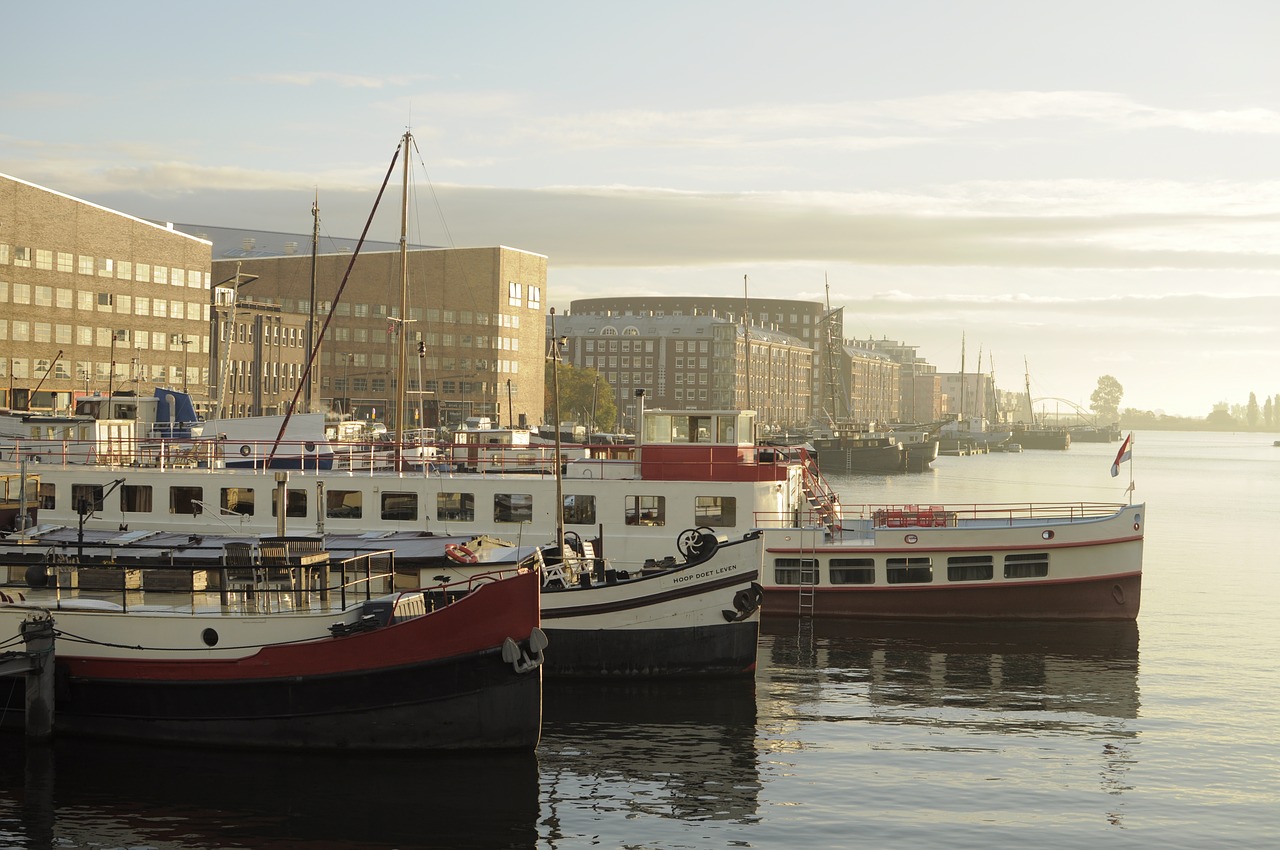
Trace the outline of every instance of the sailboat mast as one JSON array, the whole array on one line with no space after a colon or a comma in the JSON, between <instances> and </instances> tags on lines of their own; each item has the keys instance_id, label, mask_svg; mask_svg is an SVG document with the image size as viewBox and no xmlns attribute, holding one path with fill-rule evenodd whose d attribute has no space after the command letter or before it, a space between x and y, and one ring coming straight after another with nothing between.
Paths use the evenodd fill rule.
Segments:
<instances>
[{"instance_id":1,"label":"sailboat mast","mask_svg":"<svg viewBox=\"0 0 1280 850\"><path fill-rule=\"evenodd\" d=\"M400 311L398 327L398 365L397 380L395 460L397 470L402 468L402 456L405 439L404 419L407 373L407 348L406 344L408 275L407 270L407 236L409 201L409 171L411 135L407 130L403 138L404 153L403 174L401 229L400 234Z\"/></svg>"},{"instance_id":2,"label":"sailboat mast","mask_svg":"<svg viewBox=\"0 0 1280 850\"><path fill-rule=\"evenodd\" d=\"M965 415L965 335L962 331L962 347L960 369L960 401L959 420L963 422Z\"/></svg>"},{"instance_id":3,"label":"sailboat mast","mask_svg":"<svg viewBox=\"0 0 1280 850\"><path fill-rule=\"evenodd\" d=\"M312 209L313 221L312 244L310 275L310 293L308 319L306 330L306 349L309 356L314 351L315 341L317 264L319 225L318 188L317 188ZM314 377L309 374L305 383L304 409L305 413L313 413L313 391Z\"/></svg>"}]
</instances>

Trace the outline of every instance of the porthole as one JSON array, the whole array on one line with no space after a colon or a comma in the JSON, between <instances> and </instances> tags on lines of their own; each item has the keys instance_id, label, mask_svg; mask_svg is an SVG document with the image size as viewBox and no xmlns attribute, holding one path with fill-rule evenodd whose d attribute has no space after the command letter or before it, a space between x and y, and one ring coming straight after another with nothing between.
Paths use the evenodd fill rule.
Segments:
<instances>
[{"instance_id":1,"label":"porthole","mask_svg":"<svg viewBox=\"0 0 1280 850\"><path fill-rule=\"evenodd\" d=\"M1042 533L1042 538L1046 540L1051 540L1055 535L1054 530L1044 530Z\"/></svg>"},{"instance_id":2,"label":"porthole","mask_svg":"<svg viewBox=\"0 0 1280 850\"><path fill-rule=\"evenodd\" d=\"M918 541L918 536L915 534L907 534L904 539L907 544L916 544Z\"/></svg>"},{"instance_id":3,"label":"porthole","mask_svg":"<svg viewBox=\"0 0 1280 850\"><path fill-rule=\"evenodd\" d=\"M242 456L247 457L251 454L252 448L248 445L242 445L239 450L239 452Z\"/></svg>"},{"instance_id":4,"label":"porthole","mask_svg":"<svg viewBox=\"0 0 1280 850\"><path fill-rule=\"evenodd\" d=\"M201 635L202 639L206 646L213 647L219 642L219 636L216 630L212 628L205 628Z\"/></svg>"}]
</instances>

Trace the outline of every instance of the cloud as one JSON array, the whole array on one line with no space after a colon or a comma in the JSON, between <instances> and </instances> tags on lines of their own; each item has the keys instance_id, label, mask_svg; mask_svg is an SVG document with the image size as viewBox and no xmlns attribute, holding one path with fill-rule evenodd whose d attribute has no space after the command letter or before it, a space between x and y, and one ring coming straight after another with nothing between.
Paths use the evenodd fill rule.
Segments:
<instances>
[{"instance_id":1,"label":"cloud","mask_svg":"<svg viewBox=\"0 0 1280 850\"><path fill-rule=\"evenodd\" d=\"M360 75L323 71L298 71L255 74L244 77L249 82L263 83L296 87L311 87L325 85L348 89L376 89L405 87L426 78L424 75L384 75L380 76Z\"/></svg>"}]
</instances>

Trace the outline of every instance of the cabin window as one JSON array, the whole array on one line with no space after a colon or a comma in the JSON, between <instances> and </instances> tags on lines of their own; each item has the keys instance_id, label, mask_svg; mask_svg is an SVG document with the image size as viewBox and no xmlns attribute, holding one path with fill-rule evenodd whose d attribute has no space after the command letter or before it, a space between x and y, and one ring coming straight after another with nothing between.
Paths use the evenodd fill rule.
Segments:
<instances>
[{"instance_id":1,"label":"cabin window","mask_svg":"<svg viewBox=\"0 0 1280 850\"><path fill-rule=\"evenodd\" d=\"M360 519L363 515L362 499L363 495L361 491L344 490L328 490L326 494L326 518L347 518Z\"/></svg>"},{"instance_id":2,"label":"cabin window","mask_svg":"<svg viewBox=\"0 0 1280 850\"><path fill-rule=\"evenodd\" d=\"M563 502L563 519L566 524L581 525L596 525L596 501L595 496L570 494L565 496Z\"/></svg>"},{"instance_id":3,"label":"cabin window","mask_svg":"<svg viewBox=\"0 0 1280 850\"><path fill-rule=\"evenodd\" d=\"M302 489L286 489L286 517L307 517L307 491ZM278 508L279 496L278 491L272 490L271 513L273 517L278 516Z\"/></svg>"},{"instance_id":4,"label":"cabin window","mask_svg":"<svg viewBox=\"0 0 1280 850\"><path fill-rule=\"evenodd\" d=\"M912 557L908 558L888 558L886 564L886 581L891 584L908 583L930 583L933 579L933 572L931 559L927 557Z\"/></svg>"},{"instance_id":5,"label":"cabin window","mask_svg":"<svg viewBox=\"0 0 1280 850\"><path fill-rule=\"evenodd\" d=\"M184 514L197 515L203 512L203 488L190 486L176 486L170 488L169 509L170 514Z\"/></svg>"},{"instance_id":6,"label":"cabin window","mask_svg":"<svg viewBox=\"0 0 1280 850\"><path fill-rule=\"evenodd\" d=\"M412 521L418 518L418 497L417 493L393 492L383 492L381 496L381 516L382 520L405 521Z\"/></svg>"},{"instance_id":7,"label":"cabin window","mask_svg":"<svg viewBox=\"0 0 1280 850\"><path fill-rule=\"evenodd\" d=\"M989 555L976 555L949 557L947 561L947 575L948 581L968 581L991 580L994 574L993 565L993 557Z\"/></svg>"},{"instance_id":8,"label":"cabin window","mask_svg":"<svg viewBox=\"0 0 1280 850\"><path fill-rule=\"evenodd\" d=\"M494 499L494 522L512 523L531 522L533 518L533 498L531 494L495 494Z\"/></svg>"},{"instance_id":9,"label":"cabin window","mask_svg":"<svg viewBox=\"0 0 1280 850\"><path fill-rule=\"evenodd\" d=\"M774 560L774 583L778 585L819 585L818 563L816 559L779 558Z\"/></svg>"},{"instance_id":10,"label":"cabin window","mask_svg":"<svg viewBox=\"0 0 1280 850\"><path fill-rule=\"evenodd\" d=\"M89 484L72 484L72 507L79 514L86 515L103 509L103 503L104 495L102 486Z\"/></svg>"},{"instance_id":11,"label":"cabin window","mask_svg":"<svg viewBox=\"0 0 1280 850\"><path fill-rule=\"evenodd\" d=\"M732 527L736 525L736 497L707 496L695 497L695 525L713 527Z\"/></svg>"},{"instance_id":12,"label":"cabin window","mask_svg":"<svg viewBox=\"0 0 1280 850\"><path fill-rule=\"evenodd\" d=\"M665 515L665 496L626 496L625 507L625 524L636 526L662 526L666 524Z\"/></svg>"},{"instance_id":13,"label":"cabin window","mask_svg":"<svg viewBox=\"0 0 1280 850\"><path fill-rule=\"evenodd\" d=\"M449 492L442 492L437 494L437 519L441 521L463 521L470 522L475 520L475 498L473 493Z\"/></svg>"},{"instance_id":14,"label":"cabin window","mask_svg":"<svg viewBox=\"0 0 1280 850\"><path fill-rule=\"evenodd\" d=\"M875 561L870 558L831 558L829 563L831 584L875 584Z\"/></svg>"},{"instance_id":15,"label":"cabin window","mask_svg":"<svg viewBox=\"0 0 1280 850\"><path fill-rule=\"evenodd\" d=\"M121 512L149 513L153 511L153 488L149 485L133 485L125 484L120 487L121 497Z\"/></svg>"},{"instance_id":16,"label":"cabin window","mask_svg":"<svg viewBox=\"0 0 1280 850\"><path fill-rule=\"evenodd\" d=\"M39 505L40 509L54 511L56 504L56 484L40 482L38 491Z\"/></svg>"},{"instance_id":17,"label":"cabin window","mask_svg":"<svg viewBox=\"0 0 1280 850\"><path fill-rule=\"evenodd\" d=\"M250 516L254 515L254 490L249 488L221 488L220 506L223 512Z\"/></svg>"},{"instance_id":18,"label":"cabin window","mask_svg":"<svg viewBox=\"0 0 1280 850\"><path fill-rule=\"evenodd\" d=\"M1009 554L1005 557L1004 566L1004 577L1008 579L1027 578L1040 578L1047 577L1049 570L1049 557L1047 552L1043 553Z\"/></svg>"}]
</instances>

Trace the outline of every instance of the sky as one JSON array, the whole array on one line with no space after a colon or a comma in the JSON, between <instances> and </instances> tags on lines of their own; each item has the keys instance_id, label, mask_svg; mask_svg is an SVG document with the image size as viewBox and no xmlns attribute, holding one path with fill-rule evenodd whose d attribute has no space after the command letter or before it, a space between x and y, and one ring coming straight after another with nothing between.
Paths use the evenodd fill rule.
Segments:
<instances>
[{"instance_id":1,"label":"sky","mask_svg":"<svg viewBox=\"0 0 1280 850\"><path fill-rule=\"evenodd\" d=\"M949 0L735 2L332 2L106 3L8 4L0 63L0 172L141 218L309 235L317 196L323 236L358 237L404 131L413 132L410 241L458 247L505 245L548 256L548 304L564 313L574 298L635 293L814 299L845 308L847 338L903 340L943 371L991 371L1001 389L1030 390L1040 412L1087 408L1100 376L1112 375L1125 390L1120 406L1201 418L1217 404L1280 395L1280 49L1280 4L1270 0L1118 0L1051 3ZM399 233L399 204L383 202L369 236L394 241Z\"/></svg>"}]
</instances>

